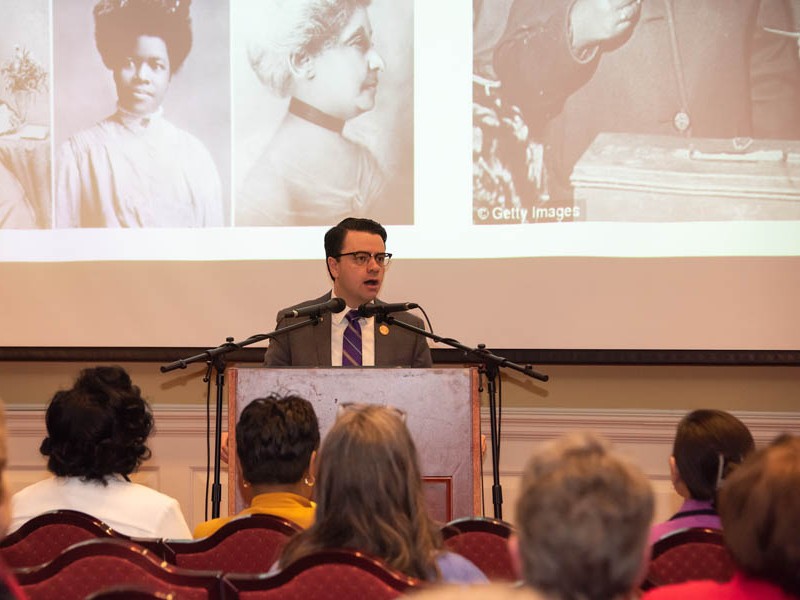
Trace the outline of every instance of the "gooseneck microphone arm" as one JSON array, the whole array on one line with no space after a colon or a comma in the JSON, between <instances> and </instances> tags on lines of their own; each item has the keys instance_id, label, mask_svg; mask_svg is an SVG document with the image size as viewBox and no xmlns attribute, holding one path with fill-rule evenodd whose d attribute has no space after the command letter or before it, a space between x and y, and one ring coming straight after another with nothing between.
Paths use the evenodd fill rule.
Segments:
<instances>
[{"instance_id":1,"label":"gooseneck microphone arm","mask_svg":"<svg viewBox=\"0 0 800 600\"><path fill-rule=\"evenodd\" d=\"M500 447L499 424L497 416L496 387L496 379L501 367L510 368L533 378L544 382L548 381L549 376L535 371L531 365L520 365L489 351L483 343L474 348L462 344L456 340L442 337L397 319L386 312L376 311L374 316L378 323L384 322L390 325L394 325L452 347L462 351L466 359L472 358L481 364L480 371L486 375L489 401L490 431L492 454L492 472L493 478L492 495L495 518L502 519L502 489L499 477L499 455Z\"/></svg>"},{"instance_id":2,"label":"gooseneck microphone arm","mask_svg":"<svg viewBox=\"0 0 800 600\"><path fill-rule=\"evenodd\" d=\"M178 369L184 369L191 364L205 361L208 365L204 381L210 383L212 371L216 371L215 383L216 391L216 427L214 447L214 476L211 494L212 504L212 518L219 518L222 493L222 489L220 481L220 463L222 420L222 410L224 403L224 373L226 366L226 355L230 353L255 343L280 336L294 330L311 325L316 326L323 320L319 312L311 315L309 319L296 322L268 333L254 335L240 342L235 342L233 337L227 337L225 344L206 350L200 354L178 360L160 367L162 374Z\"/></svg>"}]
</instances>

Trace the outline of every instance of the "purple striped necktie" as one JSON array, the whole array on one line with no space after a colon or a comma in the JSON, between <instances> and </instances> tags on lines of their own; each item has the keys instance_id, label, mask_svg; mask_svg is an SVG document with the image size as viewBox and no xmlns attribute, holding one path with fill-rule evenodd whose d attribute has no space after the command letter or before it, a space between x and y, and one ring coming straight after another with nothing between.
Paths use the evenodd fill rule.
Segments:
<instances>
[{"instance_id":1,"label":"purple striped necktie","mask_svg":"<svg viewBox=\"0 0 800 600\"><path fill-rule=\"evenodd\" d=\"M362 350L361 327L359 321L359 315L357 310L353 309L348 312L345 316L348 322L347 328L345 330L343 336L342 361L342 366L347 367L362 366Z\"/></svg>"}]
</instances>

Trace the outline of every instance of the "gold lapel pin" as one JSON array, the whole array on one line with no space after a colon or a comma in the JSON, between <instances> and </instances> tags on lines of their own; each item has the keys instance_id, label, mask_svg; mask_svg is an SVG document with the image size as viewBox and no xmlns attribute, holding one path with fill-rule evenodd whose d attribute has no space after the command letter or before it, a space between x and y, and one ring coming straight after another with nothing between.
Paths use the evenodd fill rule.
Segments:
<instances>
[{"instance_id":1,"label":"gold lapel pin","mask_svg":"<svg viewBox=\"0 0 800 600\"><path fill-rule=\"evenodd\" d=\"M385 336L389 335L390 330L387 324L382 324L379 326L379 330L380 334Z\"/></svg>"}]
</instances>

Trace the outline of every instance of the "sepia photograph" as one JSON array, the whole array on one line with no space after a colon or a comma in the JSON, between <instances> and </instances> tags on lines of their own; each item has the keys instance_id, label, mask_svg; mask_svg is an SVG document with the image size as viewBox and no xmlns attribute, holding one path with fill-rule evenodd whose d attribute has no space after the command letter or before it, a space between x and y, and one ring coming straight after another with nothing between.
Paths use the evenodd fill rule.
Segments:
<instances>
[{"instance_id":1,"label":"sepia photograph","mask_svg":"<svg viewBox=\"0 0 800 600\"><path fill-rule=\"evenodd\" d=\"M229 35L227 2L218 0L78 0L54 3L55 109L55 226L59 228L89 227L104 228L211 228L230 224L230 156Z\"/></svg>"},{"instance_id":2,"label":"sepia photograph","mask_svg":"<svg viewBox=\"0 0 800 600\"><path fill-rule=\"evenodd\" d=\"M477 224L591 221L664 222L800 219L800 58L798 54L800 7L794 0L745 0L732 4L724 0L580 0L570 3L557 0L475 0L473 64L473 222Z\"/></svg>"},{"instance_id":3,"label":"sepia photograph","mask_svg":"<svg viewBox=\"0 0 800 600\"><path fill-rule=\"evenodd\" d=\"M236 190L235 225L240 226L295 226L332 225L347 216L369 217L385 224L413 224L414 188L413 154L414 104L413 69L413 1L407 0L266 0L234 3L232 19L235 39L242 43L233 49L234 89L236 116L234 131Z\"/></svg>"},{"instance_id":4,"label":"sepia photograph","mask_svg":"<svg viewBox=\"0 0 800 600\"><path fill-rule=\"evenodd\" d=\"M50 86L51 76L49 31L50 17L48 0L32 0L23 3L12 0L0 0L0 14L4 15L0 23L0 229L38 229L50 227L52 222L51 167Z\"/></svg>"}]
</instances>

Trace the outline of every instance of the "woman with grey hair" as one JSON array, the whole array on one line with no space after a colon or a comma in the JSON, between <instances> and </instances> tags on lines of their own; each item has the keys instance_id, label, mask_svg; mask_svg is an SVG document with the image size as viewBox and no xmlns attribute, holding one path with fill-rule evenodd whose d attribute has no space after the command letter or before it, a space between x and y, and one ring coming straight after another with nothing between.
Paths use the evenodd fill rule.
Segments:
<instances>
[{"instance_id":1,"label":"woman with grey hair","mask_svg":"<svg viewBox=\"0 0 800 600\"><path fill-rule=\"evenodd\" d=\"M238 198L236 225L249 226L286 225L322 225L337 222L347 216L364 216L381 193L385 182L382 169L369 149L342 134L346 122L374 108L380 73L385 65L374 47L372 28L367 10L370 0L269 0L251 8L256 13L247 16L253 26L261 27L247 49L251 66L262 83L275 95L289 98L288 111L265 150L259 157L245 179Z\"/></svg>"}]
</instances>

